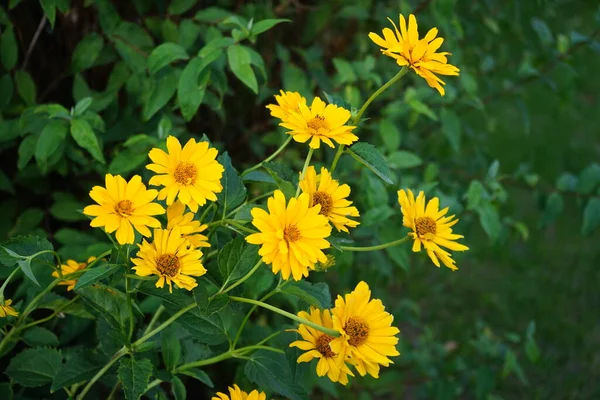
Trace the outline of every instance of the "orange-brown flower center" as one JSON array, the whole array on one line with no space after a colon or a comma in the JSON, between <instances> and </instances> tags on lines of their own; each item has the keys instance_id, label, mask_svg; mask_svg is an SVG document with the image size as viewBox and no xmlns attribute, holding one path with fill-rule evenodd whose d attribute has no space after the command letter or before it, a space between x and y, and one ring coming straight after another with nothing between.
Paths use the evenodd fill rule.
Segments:
<instances>
[{"instance_id":1,"label":"orange-brown flower center","mask_svg":"<svg viewBox=\"0 0 600 400\"><path fill-rule=\"evenodd\" d=\"M156 262L157 266L157 270L163 275L170 277L176 276L179 271L180 267L179 260L177 256L170 253L166 253L158 257Z\"/></svg>"},{"instance_id":2,"label":"orange-brown flower center","mask_svg":"<svg viewBox=\"0 0 600 400\"><path fill-rule=\"evenodd\" d=\"M183 185L192 185L195 183L197 170L194 164L187 162L180 162L177 166L174 173L174 178L177 183Z\"/></svg>"},{"instance_id":3,"label":"orange-brown flower center","mask_svg":"<svg viewBox=\"0 0 600 400\"><path fill-rule=\"evenodd\" d=\"M348 319L348 320L343 330L350 336L348 343L353 346L358 346L362 344L367 340L369 333L369 326L362 318L356 317L352 317Z\"/></svg>"},{"instance_id":4,"label":"orange-brown flower center","mask_svg":"<svg viewBox=\"0 0 600 400\"><path fill-rule=\"evenodd\" d=\"M290 225L284 229L284 234L283 232L284 240L287 242L294 242L300 239L300 232L296 225Z\"/></svg>"},{"instance_id":5,"label":"orange-brown flower center","mask_svg":"<svg viewBox=\"0 0 600 400\"><path fill-rule=\"evenodd\" d=\"M334 357L335 353L331 350L329 343L335 338L326 334L322 334L324 335L319 336L317 340L316 347L319 352L320 353L325 357L327 358Z\"/></svg>"},{"instance_id":6,"label":"orange-brown flower center","mask_svg":"<svg viewBox=\"0 0 600 400\"><path fill-rule=\"evenodd\" d=\"M436 222L430 217L421 217L416 219L415 224L415 228L418 236L423 236L428 233L436 234L437 226Z\"/></svg>"},{"instance_id":7,"label":"orange-brown flower center","mask_svg":"<svg viewBox=\"0 0 600 400\"><path fill-rule=\"evenodd\" d=\"M325 216L329 216L333 208L333 198L329 194L325 192L318 191L313 194L313 206L319 204L321 205L321 209L319 213L320 214Z\"/></svg>"},{"instance_id":8,"label":"orange-brown flower center","mask_svg":"<svg viewBox=\"0 0 600 400\"><path fill-rule=\"evenodd\" d=\"M121 200L115 205L114 210L116 213L122 217L130 217L133 212L133 205L131 201L129 200Z\"/></svg>"},{"instance_id":9,"label":"orange-brown flower center","mask_svg":"<svg viewBox=\"0 0 600 400\"><path fill-rule=\"evenodd\" d=\"M323 134L324 132L329 130L329 126L327 122L323 116L317 115L317 116L313 118L307 122L308 127L313 131L312 134Z\"/></svg>"}]
</instances>

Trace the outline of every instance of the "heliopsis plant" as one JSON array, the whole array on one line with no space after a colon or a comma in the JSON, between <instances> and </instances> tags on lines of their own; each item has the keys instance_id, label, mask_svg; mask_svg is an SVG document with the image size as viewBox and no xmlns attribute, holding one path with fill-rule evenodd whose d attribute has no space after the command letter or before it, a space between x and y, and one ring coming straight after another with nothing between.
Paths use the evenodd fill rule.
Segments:
<instances>
[{"instance_id":1,"label":"heliopsis plant","mask_svg":"<svg viewBox=\"0 0 600 400\"><path fill-rule=\"evenodd\" d=\"M283 121L288 120L291 115L300 113L300 105L306 105L306 99L297 92L285 92L281 90L279 95L275 95L275 97L277 104L271 104L266 106L270 110L271 116L278 118Z\"/></svg>"},{"instance_id":2,"label":"heliopsis plant","mask_svg":"<svg viewBox=\"0 0 600 400\"><path fill-rule=\"evenodd\" d=\"M74 260L67 260L66 263L59 266L60 270L60 275L58 271L54 271L52 274L53 277L58 278L62 275L68 275L81 270L85 268L92 262L97 258L92 256L88 258L87 262L80 263ZM61 281L58 285L63 285L67 286L67 291L71 291L75 286L77 282L77 279L69 279Z\"/></svg>"},{"instance_id":3,"label":"heliopsis plant","mask_svg":"<svg viewBox=\"0 0 600 400\"><path fill-rule=\"evenodd\" d=\"M182 237L188 240L192 246L196 248L201 247L210 247L207 236L201 234L209 227L205 224L201 224L198 220L193 219L195 216L193 212L185 213L185 205L179 201L175 201L174 203L167 207L167 221L168 219L167 229L170 230L177 228L180 230Z\"/></svg>"}]
</instances>

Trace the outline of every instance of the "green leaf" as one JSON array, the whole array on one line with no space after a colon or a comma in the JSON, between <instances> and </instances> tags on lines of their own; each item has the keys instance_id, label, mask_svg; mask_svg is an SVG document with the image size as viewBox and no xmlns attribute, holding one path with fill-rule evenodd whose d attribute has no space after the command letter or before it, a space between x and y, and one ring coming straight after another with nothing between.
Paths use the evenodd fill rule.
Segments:
<instances>
[{"instance_id":1,"label":"green leaf","mask_svg":"<svg viewBox=\"0 0 600 400\"><path fill-rule=\"evenodd\" d=\"M155 79L153 87L144 104L143 113L143 118L147 121L155 114L166 105L173 96L177 88L178 80L178 76L175 70L170 68L166 68L160 73L155 75Z\"/></svg>"},{"instance_id":2,"label":"green leaf","mask_svg":"<svg viewBox=\"0 0 600 400\"><path fill-rule=\"evenodd\" d=\"M462 133L461 122L457 114L453 111L447 108L441 109L441 116L442 131L445 135L450 143L452 149L456 152L460 151L460 147L461 137Z\"/></svg>"},{"instance_id":3,"label":"green leaf","mask_svg":"<svg viewBox=\"0 0 600 400\"><path fill-rule=\"evenodd\" d=\"M175 329L171 328L163 331L161 344L163 360L167 371L171 371L178 366L181 356L181 345L179 339L177 338Z\"/></svg>"},{"instance_id":4,"label":"green leaf","mask_svg":"<svg viewBox=\"0 0 600 400\"><path fill-rule=\"evenodd\" d=\"M217 23L233 15L235 15L229 11L220 8L214 7L209 7L199 11L194 18L200 22L213 23Z\"/></svg>"},{"instance_id":5,"label":"green leaf","mask_svg":"<svg viewBox=\"0 0 600 400\"><path fill-rule=\"evenodd\" d=\"M0 53L2 64L7 71L15 67L18 60L18 47L16 39L13 28L9 26L2 34L0 41Z\"/></svg>"},{"instance_id":6,"label":"green leaf","mask_svg":"<svg viewBox=\"0 0 600 400\"><path fill-rule=\"evenodd\" d=\"M72 222L76 221L89 220L86 216L77 211L83 209L85 204L77 200L70 194L59 192L54 192L53 196L55 200L50 208L50 212L54 218L64 221Z\"/></svg>"},{"instance_id":7,"label":"green leaf","mask_svg":"<svg viewBox=\"0 0 600 400\"><path fill-rule=\"evenodd\" d=\"M95 32L87 35L80 41L78 43L73 52L71 60L71 69L76 73L88 69L94 65L104 46L104 41L103 36Z\"/></svg>"},{"instance_id":8,"label":"green leaf","mask_svg":"<svg viewBox=\"0 0 600 400\"><path fill-rule=\"evenodd\" d=\"M36 147L38 136L34 135L28 135L25 139L21 141L18 150L18 157L17 166L19 170L23 170L27 165L31 159L34 155Z\"/></svg>"},{"instance_id":9,"label":"green leaf","mask_svg":"<svg viewBox=\"0 0 600 400\"><path fill-rule=\"evenodd\" d=\"M251 65L251 56L244 46L235 44L228 47L227 52L228 64L231 70L238 79L251 89L254 93L258 94L258 85L256 77Z\"/></svg>"},{"instance_id":10,"label":"green leaf","mask_svg":"<svg viewBox=\"0 0 600 400\"><path fill-rule=\"evenodd\" d=\"M88 151L94 159L104 164L105 160L97 137L87 120L80 118L75 118L71 120L71 127L70 131L73 138L78 145Z\"/></svg>"},{"instance_id":11,"label":"green leaf","mask_svg":"<svg viewBox=\"0 0 600 400\"><path fill-rule=\"evenodd\" d=\"M163 43L154 49L147 59L147 66L150 73L152 75L156 74L159 70L173 62L179 60L185 60L189 58L189 56L183 47L174 43Z\"/></svg>"},{"instance_id":12,"label":"green leaf","mask_svg":"<svg viewBox=\"0 0 600 400\"><path fill-rule=\"evenodd\" d=\"M59 350L47 348L34 348L25 350L12 358L6 370L6 374L19 385L26 387L39 387L51 383L62 366L62 356Z\"/></svg>"},{"instance_id":13,"label":"green leaf","mask_svg":"<svg viewBox=\"0 0 600 400\"><path fill-rule=\"evenodd\" d=\"M219 251L218 258L218 262L219 270L225 282L232 283L238 280L248 273L256 263L258 260L257 246L247 244L243 238L239 237L228 243Z\"/></svg>"},{"instance_id":14,"label":"green leaf","mask_svg":"<svg viewBox=\"0 0 600 400\"><path fill-rule=\"evenodd\" d=\"M169 15L179 15L184 13L193 7L197 2L197 0L174 0L170 2L167 10Z\"/></svg>"},{"instance_id":15,"label":"green leaf","mask_svg":"<svg viewBox=\"0 0 600 400\"><path fill-rule=\"evenodd\" d=\"M535 363L539 360L540 356L540 351L538 346L534 338L532 337L528 337L525 342L525 351L526 355L530 362Z\"/></svg>"},{"instance_id":16,"label":"green leaf","mask_svg":"<svg viewBox=\"0 0 600 400\"><path fill-rule=\"evenodd\" d=\"M64 314L72 315L81 318L90 319L94 319L94 316L87 311L85 307L81 302L77 302L71 303L70 300L55 294L49 294L44 297L42 302L38 306L38 308L43 309L48 309L54 311L59 311Z\"/></svg>"},{"instance_id":17,"label":"green leaf","mask_svg":"<svg viewBox=\"0 0 600 400\"><path fill-rule=\"evenodd\" d=\"M132 357L127 357L120 360L118 371L118 377L122 384L126 400L138 400L146 390L153 369L151 361L147 359L137 360Z\"/></svg>"},{"instance_id":18,"label":"green leaf","mask_svg":"<svg viewBox=\"0 0 600 400\"><path fill-rule=\"evenodd\" d=\"M496 208L492 205L488 203L480 205L476 210L479 215L480 224L490 239L494 242L498 237L502 226L498 212Z\"/></svg>"},{"instance_id":19,"label":"green leaf","mask_svg":"<svg viewBox=\"0 0 600 400\"><path fill-rule=\"evenodd\" d=\"M298 176L288 167L286 165L278 163L269 162L263 164L263 168L267 171L271 178L276 184L278 188L282 191L286 198L287 199L295 196L296 189ZM248 178L247 174L244 178Z\"/></svg>"},{"instance_id":20,"label":"green leaf","mask_svg":"<svg viewBox=\"0 0 600 400\"><path fill-rule=\"evenodd\" d=\"M23 100L27 106L31 106L35 105L36 99L36 89L35 84L28 72L21 70L15 71L15 82L18 93Z\"/></svg>"},{"instance_id":21,"label":"green leaf","mask_svg":"<svg viewBox=\"0 0 600 400\"><path fill-rule=\"evenodd\" d=\"M228 210L229 211L242 204L246 196L246 189L241 178L236 170L232 165L231 160L227 152L223 152L217 159L220 164L225 168L221 181L223 188L221 192L217 194L217 201L221 207L224 216Z\"/></svg>"},{"instance_id":22,"label":"green leaf","mask_svg":"<svg viewBox=\"0 0 600 400\"><path fill-rule=\"evenodd\" d=\"M74 108L73 112L74 116L79 116L83 114L92 105L93 101L94 100L90 97L85 97L78 101Z\"/></svg>"},{"instance_id":23,"label":"green leaf","mask_svg":"<svg viewBox=\"0 0 600 400\"><path fill-rule=\"evenodd\" d=\"M198 306L198 309L203 316L210 316L226 307L230 301L229 296L225 294L220 294L211 299L210 298L207 288L204 284L199 284L193 291L194 297Z\"/></svg>"},{"instance_id":24,"label":"green leaf","mask_svg":"<svg viewBox=\"0 0 600 400\"><path fill-rule=\"evenodd\" d=\"M600 164L596 163L593 163L588 166L581 172L577 186L577 192L584 194L588 194L592 193L597 186L600 185Z\"/></svg>"},{"instance_id":25,"label":"green leaf","mask_svg":"<svg viewBox=\"0 0 600 400\"><path fill-rule=\"evenodd\" d=\"M102 264L102 261L95 263L93 267L88 270L77 280L75 287L76 290L84 288L91 285L116 273L120 269L124 266L120 264Z\"/></svg>"},{"instance_id":26,"label":"green leaf","mask_svg":"<svg viewBox=\"0 0 600 400\"><path fill-rule=\"evenodd\" d=\"M379 124L379 133L387 150L390 152L396 151L400 147L401 141L401 134L394 122L388 119L383 119Z\"/></svg>"},{"instance_id":27,"label":"green leaf","mask_svg":"<svg viewBox=\"0 0 600 400\"><path fill-rule=\"evenodd\" d=\"M142 152L126 149L116 155L112 160L110 164L108 169L109 173L114 174L126 174L136 169L147 161L147 152Z\"/></svg>"},{"instance_id":28,"label":"green leaf","mask_svg":"<svg viewBox=\"0 0 600 400\"><path fill-rule=\"evenodd\" d=\"M14 91L14 85L10 74L4 74L0 79L0 110L2 110L9 105L12 99Z\"/></svg>"},{"instance_id":29,"label":"green leaf","mask_svg":"<svg viewBox=\"0 0 600 400\"><path fill-rule=\"evenodd\" d=\"M32 266L38 269L47 269L49 264L54 266L53 255L49 253L43 254L31 259L31 256L41 251L49 250L53 250L52 244L44 238L33 236L18 236L10 239L0 245L0 262L6 266L11 267L17 263L26 276L34 282L39 285L32 271Z\"/></svg>"},{"instance_id":30,"label":"green leaf","mask_svg":"<svg viewBox=\"0 0 600 400\"><path fill-rule=\"evenodd\" d=\"M306 391L298 384L294 380L294 376L284 355L262 350L253 354L251 359L245 365L244 372L247 378L252 382L262 388L266 388L280 394L286 398L292 400L304 400L308 398Z\"/></svg>"},{"instance_id":31,"label":"green leaf","mask_svg":"<svg viewBox=\"0 0 600 400\"><path fill-rule=\"evenodd\" d=\"M182 73L178 82L177 95L178 102L182 115L186 121L191 120L196 113L204 97L210 78L210 70L205 69L219 56L219 53L213 53L214 56L202 59L198 58L194 58L187 64Z\"/></svg>"},{"instance_id":32,"label":"green leaf","mask_svg":"<svg viewBox=\"0 0 600 400\"><path fill-rule=\"evenodd\" d=\"M557 217L561 214L564 208L564 200L559 192L554 192L546 199L546 205L544 210L542 223L545 227L555 221Z\"/></svg>"},{"instance_id":33,"label":"green leaf","mask_svg":"<svg viewBox=\"0 0 600 400\"><path fill-rule=\"evenodd\" d=\"M252 26L251 33L255 35L257 35L266 31L270 29L278 24L286 22L291 22L291 20L287 19L265 19L267 20L262 20L257 22Z\"/></svg>"},{"instance_id":34,"label":"green leaf","mask_svg":"<svg viewBox=\"0 0 600 400\"><path fill-rule=\"evenodd\" d=\"M508 350L505 355L504 363L502 373L502 377L505 378L514 372L520 382L524 385L528 385L527 379L522 369L517 360L516 356L514 352L510 350Z\"/></svg>"},{"instance_id":35,"label":"green leaf","mask_svg":"<svg viewBox=\"0 0 600 400\"><path fill-rule=\"evenodd\" d=\"M0 170L0 191L4 191L6 192L14 195L16 193L14 187L10 178L6 175L4 171Z\"/></svg>"},{"instance_id":36,"label":"green leaf","mask_svg":"<svg viewBox=\"0 0 600 400\"><path fill-rule=\"evenodd\" d=\"M77 290L77 292L83 299L90 310L97 315L102 316L110 326L113 331L114 338L122 344L129 342L125 333L125 327L129 320L129 315L126 297L123 293L114 288L99 284L96 285Z\"/></svg>"},{"instance_id":37,"label":"green leaf","mask_svg":"<svg viewBox=\"0 0 600 400\"><path fill-rule=\"evenodd\" d=\"M404 169L413 168L418 166L422 164L421 158L417 155L411 152L400 150L402 151L397 151L389 155L388 160L391 168L398 169Z\"/></svg>"},{"instance_id":38,"label":"green leaf","mask_svg":"<svg viewBox=\"0 0 600 400\"><path fill-rule=\"evenodd\" d=\"M193 369L188 369L184 371L178 372L181 374L189 376L194 378L200 381L206 385L211 388L214 388L214 384L206 372L203 371L197 368L191 368Z\"/></svg>"},{"instance_id":39,"label":"green leaf","mask_svg":"<svg viewBox=\"0 0 600 400\"><path fill-rule=\"evenodd\" d=\"M364 142L358 142L346 150L354 158L378 176L384 181L389 184L393 184L394 182L391 172L384 158L378 150L371 144Z\"/></svg>"},{"instance_id":40,"label":"green leaf","mask_svg":"<svg viewBox=\"0 0 600 400\"><path fill-rule=\"evenodd\" d=\"M63 120L51 120L42 131L38 139L36 146L35 155L36 161L40 164L46 164L50 156L59 148L60 144L64 141L68 131L68 123Z\"/></svg>"},{"instance_id":41,"label":"green leaf","mask_svg":"<svg viewBox=\"0 0 600 400\"><path fill-rule=\"evenodd\" d=\"M531 21L532 28L536 33L544 46L551 46L554 40L552 33L546 22L537 17L533 17Z\"/></svg>"},{"instance_id":42,"label":"green leaf","mask_svg":"<svg viewBox=\"0 0 600 400\"><path fill-rule=\"evenodd\" d=\"M588 202L585 207L583 214L583 221L582 232L584 235L588 235L592 233L600 224L600 198L596 197L592 197Z\"/></svg>"},{"instance_id":43,"label":"green leaf","mask_svg":"<svg viewBox=\"0 0 600 400\"><path fill-rule=\"evenodd\" d=\"M283 287L281 291L296 297L302 300L308 304L323 309L332 307L331 296L328 285L324 282L320 282L315 284L303 280L301 281L293 282Z\"/></svg>"},{"instance_id":44,"label":"green leaf","mask_svg":"<svg viewBox=\"0 0 600 400\"><path fill-rule=\"evenodd\" d=\"M181 380L181 379L176 376L172 378L171 383L171 391L175 399L176 400L185 400L187 397L187 395L185 386Z\"/></svg>"},{"instance_id":45,"label":"green leaf","mask_svg":"<svg viewBox=\"0 0 600 400\"><path fill-rule=\"evenodd\" d=\"M55 21L56 17L56 0L40 0L40 4L44 12L44 13L48 19L52 28L54 28Z\"/></svg>"},{"instance_id":46,"label":"green leaf","mask_svg":"<svg viewBox=\"0 0 600 400\"><path fill-rule=\"evenodd\" d=\"M23 336L23 341L31 347L42 346L58 346L59 342L58 337L52 332L47 329L35 326L26 330Z\"/></svg>"},{"instance_id":47,"label":"green leaf","mask_svg":"<svg viewBox=\"0 0 600 400\"><path fill-rule=\"evenodd\" d=\"M119 37L114 42L115 49L119 54L123 60L132 71L135 74L145 74L146 64L146 59L144 55L140 53L138 49L137 49Z\"/></svg>"},{"instance_id":48,"label":"green leaf","mask_svg":"<svg viewBox=\"0 0 600 400\"><path fill-rule=\"evenodd\" d=\"M53 380L51 388L52 393L62 388L90 380L106 363L107 359L96 351L86 349L78 351L70 356L60 370L56 375Z\"/></svg>"},{"instance_id":49,"label":"green leaf","mask_svg":"<svg viewBox=\"0 0 600 400\"><path fill-rule=\"evenodd\" d=\"M0 398L4 400L13 400L14 398L14 393L10 382L2 382L4 383L0 383Z\"/></svg>"}]
</instances>

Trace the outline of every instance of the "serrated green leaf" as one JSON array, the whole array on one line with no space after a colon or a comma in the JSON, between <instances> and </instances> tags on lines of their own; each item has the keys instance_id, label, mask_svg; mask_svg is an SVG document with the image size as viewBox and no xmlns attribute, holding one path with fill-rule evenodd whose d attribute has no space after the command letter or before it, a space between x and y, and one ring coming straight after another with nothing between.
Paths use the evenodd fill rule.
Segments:
<instances>
[{"instance_id":1,"label":"serrated green leaf","mask_svg":"<svg viewBox=\"0 0 600 400\"><path fill-rule=\"evenodd\" d=\"M116 289L100 284L86 287L76 291L84 300L93 313L103 317L113 330L114 334L114 338L118 340L121 344L126 344L128 341L125 331L125 327L128 322L129 316L127 301L125 295Z\"/></svg>"},{"instance_id":2,"label":"serrated green leaf","mask_svg":"<svg viewBox=\"0 0 600 400\"><path fill-rule=\"evenodd\" d=\"M62 388L83 382L92 378L106 363L107 359L96 351L85 349L77 352L67 359L67 361L53 379L51 388L51 392L54 392Z\"/></svg>"},{"instance_id":3,"label":"serrated green leaf","mask_svg":"<svg viewBox=\"0 0 600 400\"><path fill-rule=\"evenodd\" d=\"M307 281L297 281L287 285L282 288L281 291L296 297L302 300L308 304L323 309L330 308L332 305L328 284L321 282L314 284Z\"/></svg>"},{"instance_id":4,"label":"serrated green leaf","mask_svg":"<svg viewBox=\"0 0 600 400\"><path fill-rule=\"evenodd\" d=\"M74 289L82 289L110 276L117 272L119 269L123 268L123 265L115 264L103 264L101 260L100 262L94 264L94 266L88 270L78 279Z\"/></svg>"},{"instance_id":5,"label":"serrated green leaf","mask_svg":"<svg viewBox=\"0 0 600 400\"><path fill-rule=\"evenodd\" d=\"M5 242L0 245L0 262L6 266L11 267L18 264L26 275L34 282L39 285L32 271L32 266L38 269L48 268L48 265L53 265L53 255L49 253L43 254L31 259L29 257L39 252L47 250L53 250L52 244L44 238L32 236L23 236L19 237L14 237Z\"/></svg>"},{"instance_id":6,"label":"serrated green leaf","mask_svg":"<svg viewBox=\"0 0 600 400\"><path fill-rule=\"evenodd\" d=\"M176 335L175 329L170 328L163 331L162 336L161 344L162 354L163 360L167 371L171 371L178 366L181 356L181 345Z\"/></svg>"},{"instance_id":7,"label":"serrated green leaf","mask_svg":"<svg viewBox=\"0 0 600 400\"><path fill-rule=\"evenodd\" d=\"M51 383L56 375L62 367L62 356L59 350L47 348L35 348L31 349L27 349L12 358L6 370L7 375L18 384L25 387L39 387Z\"/></svg>"},{"instance_id":8,"label":"serrated green leaf","mask_svg":"<svg viewBox=\"0 0 600 400\"><path fill-rule=\"evenodd\" d=\"M229 211L240 205L244 200L246 196L246 189L239 174L233 166L230 157L226 151L217 158L219 163L223 166L225 170L221 179L223 190L217 194L217 199L224 216L228 210Z\"/></svg>"},{"instance_id":9,"label":"serrated green leaf","mask_svg":"<svg viewBox=\"0 0 600 400\"><path fill-rule=\"evenodd\" d=\"M174 43L163 43L154 49L147 59L147 66L150 73L152 75L156 74L159 70L175 61L188 59L189 56L183 47Z\"/></svg>"},{"instance_id":10,"label":"serrated green leaf","mask_svg":"<svg viewBox=\"0 0 600 400\"><path fill-rule=\"evenodd\" d=\"M392 184L394 183L393 177L389 168L384 158L378 150L371 144L364 142L358 142L346 150L354 158L378 176L387 183Z\"/></svg>"},{"instance_id":11,"label":"serrated green leaf","mask_svg":"<svg viewBox=\"0 0 600 400\"><path fill-rule=\"evenodd\" d=\"M256 263L258 260L257 246L247 244L243 238L238 237L224 246L220 251L218 255L218 262L219 270L225 282L232 283L238 280L248 273Z\"/></svg>"},{"instance_id":12,"label":"serrated green leaf","mask_svg":"<svg viewBox=\"0 0 600 400\"><path fill-rule=\"evenodd\" d=\"M230 301L229 297L225 294L220 294L216 296L211 299L207 290L204 284L199 284L193 291L194 297L198 306L198 310L199 310L202 316L209 316L221 310L227 306Z\"/></svg>"},{"instance_id":13,"label":"serrated green leaf","mask_svg":"<svg viewBox=\"0 0 600 400\"><path fill-rule=\"evenodd\" d=\"M18 47L16 39L13 28L9 26L2 34L0 38L0 56L5 70L10 70L15 67L18 60Z\"/></svg>"},{"instance_id":14,"label":"serrated green leaf","mask_svg":"<svg viewBox=\"0 0 600 400\"><path fill-rule=\"evenodd\" d=\"M70 131L73 138L78 145L88 151L94 159L104 164L105 160L97 137L87 120L80 118L74 118L71 122L71 126Z\"/></svg>"},{"instance_id":15,"label":"serrated green leaf","mask_svg":"<svg viewBox=\"0 0 600 400\"><path fill-rule=\"evenodd\" d=\"M251 359L245 364L244 373L248 379L259 386L274 391L291 400L304 400L308 398L306 391L295 381L288 363L284 355L261 350L253 354Z\"/></svg>"},{"instance_id":16,"label":"serrated green leaf","mask_svg":"<svg viewBox=\"0 0 600 400\"><path fill-rule=\"evenodd\" d=\"M118 377L122 384L126 400L138 400L146 390L151 375L153 370L152 363L147 359L137 360L132 357L127 357L120 360L118 371Z\"/></svg>"}]
</instances>

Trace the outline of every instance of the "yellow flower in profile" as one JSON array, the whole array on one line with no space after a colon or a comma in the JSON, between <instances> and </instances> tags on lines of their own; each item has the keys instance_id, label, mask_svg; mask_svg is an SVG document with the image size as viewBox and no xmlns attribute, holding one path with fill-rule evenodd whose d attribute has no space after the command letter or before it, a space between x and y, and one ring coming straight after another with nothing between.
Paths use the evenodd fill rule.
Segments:
<instances>
[{"instance_id":1,"label":"yellow flower in profile","mask_svg":"<svg viewBox=\"0 0 600 400\"><path fill-rule=\"evenodd\" d=\"M346 184L341 185L334 179L326 168L322 167L318 176L314 167L310 166L306 171L305 176L299 183L302 192L310 195L310 206L321 205L320 214L325 216L335 227L339 231L348 232L347 226L353 228L360 224L358 222L347 217L359 217L359 213L356 207L352 206L352 202L346 199L350 194L350 187Z\"/></svg>"},{"instance_id":2,"label":"yellow flower in profile","mask_svg":"<svg viewBox=\"0 0 600 400\"><path fill-rule=\"evenodd\" d=\"M452 53L444 52L437 53L443 42L443 38L437 37L438 29L433 27L423 38L419 39L417 20L414 15L409 14L408 28L404 15L399 15L400 32L392 20L388 18L394 26L394 32L389 28L383 29L383 38L375 33L369 33L369 37L373 42L381 47L382 53L395 59L398 65L411 68L420 76L425 79L429 86L436 89L444 97L445 91L442 86L446 84L435 74L458 76L460 71L456 66L449 64L446 57Z\"/></svg>"},{"instance_id":3,"label":"yellow flower in profile","mask_svg":"<svg viewBox=\"0 0 600 400\"><path fill-rule=\"evenodd\" d=\"M78 263L77 261L73 260L67 260L66 264L60 265L61 272L63 276L67 275L85 268L93 261L97 258L93 256L88 258L87 262ZM75 286L77 282L77 279L70 279L68 280L63 280L57 284L60 285L67 285L67 291L71 291ZM54 271L51 275L58 279L59 275L58 271Z\"/></svg>"},{"instance_id":4,"label":"yellow flower in profile","mask_svg":"<svg viewBox=\"0 0 600 400\"><path fill-rule=\"evenodd\" d=\"M199 206L203 206L207 200L217 201L216 193L220 193L223 188L220 181L225 169L216 159L218 153L216 149L210 148L207 142L197 142L192 137L183 148L177 138L170 135L167 139L167 152L154 147L149 153L149 157L153 162L145 167L158 174L150 179L149 184L155 186L163 186L158 195L159 200L166 200L167 205L171 205L177 198L193 212L197 212Z\"/></svg>"},{"instance_id":5,"label":"yellow flower in profile","mask_svg":"<svg viewBox=\"0 0 600 400\"><path fill-rule=\"evenodd\" d=\"M310 207L308 194L302 194L297 198L291 198L286 207L286 199L281 191L277 190L267 203L269 212L259 208L253 208L251 212L253 219L252 223L260 232L252 234L246 237L248 243L260 245L259 254L264 262L272 265L272 270L275 274L281 271L282 278L286 280L292 275L295 280L299 280L304 276L308 276L309 270L314 270L316 262L326 262L327 258L322 250L331 247L326 238L331 234L331 228L326 217L319 215L320 206Z\"/></svg>"},{"instance_id":6,"label":"yellow flower in profile","mask_svg":"<svg viewBox=\"0 0 600 400\"><path fill-rule=\"evenodd\" d=\"M299 109L300 104L306 105L306 99L297 92L293 92L280 90L280 95L275 95L275 98L278 104L272 104L265 106L270 110L271 116L278 118L284 121L288 119L291 114L297 114L300 112Z\"/></svg>"},{"instance_id":7,"label":"yellow flower in profile","mask_svg":"<svg viewBox=\"0 0 600 400\"><path fill-rule=\"evenodd\" d=\"M93 227L103 227L108 234L116 231L116 238L119 244L134 244L134 229L144 236L148 237L152 234L148 228L155 228L160 227L160 222L151 216L164 214L165 210L161 205L152 202L157 196L158 192L153 189L147 190L139 175L133 176L129 182L119 175L106 174L105 179L106 187L94 186L89 195L99 205L89 205L82 210L84 214L95 217L89 224Z\"/></svg>"},{"instance_id":8,"label":"yellow flower in profile","mask_svg":"<svg viewBox=\"0 0 600 400\"><path fill-rule=\"evenodd\" d=\"M156 275L159 277L155 287L163 288L165 281L169 286L169 291L172 292L172 282L180 288L191 290L198 285L194 277L202 276L207 272L201 262L203 252L191 246L188 240L182 237L180 229L176 228L171 230L155 229L153 242L149 243L144 239L137 254L137 258L132 258L136 274L140 276Z\"/></svg>"},{"instance_id":9,"label":"yellow flower in profile","mask_svg":"<svg viewBox=\"0 0 600 400\"><path fill-rule=\"evenodd\" d=\"M228 387L229 391L229 395L221 392L217 392L215 397L214 395L211 400L266 400L266 394L257 390L254 390L249 393L242 391L236 383L233 387Z\"/></svg>"},{"instance_id":10,"label":"yellow flower in profile","mask_svg":"<svg viewBox=\"0 0 600 400\"><path fill-rule=\"evenodd\" d=\"M8 316L12 316L16 317L20 314L12 307L11 308L12 300L10 299L6 299L2 301L4 303L0 302L0 318L4 318Z\"/></svg>"},{"instance_id":11,"label":"yellow flower in profile","mask_svg":"<svg viewBox=\"0 0 600 400\"><path fill-rule=\"evenodd\" d=\"M210 247L207 236L200 234L208 228L208 225L202 224L198 221L194 219L194 213L190 212L184 213L185 209L185 205L179 201L175 201L173 204L167 207L167 214L168 224L167 229L179 228L183 237L189 240L190 244L195 248L202 247Z\"/></svg>"},{"instance_id":12,"label":"yellow flower in profile","mask_svg":"<svg viewBox=\"0 0 600 400\"><path fill-rule=\"evenodd\" d=\"M320 98L315 97L310 107L305 104L299 103L299 113L290 113L288 116L280 125L290 130L288 134L292 135L294 140L301 143L304 143L310 140L309 146L314 149L319 149L321 141L333 148L334 146L332 140L340 144L349 145L358 140L358 137L351 132L356 127L345 125L351 116L349 111L341 107L331 104L326 105Z\"/></svg>"},{"instance_id":13,"label":"yellow flower in profile","mask_svg":"<svg viewBox=\"0 0 600 400\"><path fill-rule=\"evenodd\" d=\"M378 379L380 365L388 367L392 362L388 357L400 355L396 348L398 341L396 335L400 332L398 328L392 326L393 316L386 311L380 299L371 299L371 292L367 284L361 281L352 292L343 298L339 294L335 302L335 306L332 310L334 329L341 333L341 336L331 341L330 346L334 352L346 354L350 363L355 366L361 376L368 374Z\"/></svg>"},{"instance_id":14,"label":"yellow flower in profile","mask_svg":"<svg viewBox=\"0 0 600 400\"><path fill-rule=\"evenodd\" d=\"M412 252L420 252L422 244L429 257L437 267L440 267L440 260L444 265L453 270L457 270L455 262L452 258L450 253L442 249L440 246L456 251L465 251L470 249L466 246L458 243L455 241L464 237L461 235L453 234L451 227L457 223L459 219L454 219L454 215L446 216L449 208L439 209L439 200L436 196L425 205L426 202L424 193L421 191L415 200L414 193L410 190L400 190L398 193L398 201L401 207L401 211L403 215L403 225L412 230L409 234L414 238Z\"/></svg>"},{"instance_id":15,"label":"yellow flower in profile","mask_svg":"<svg viewBox=\"0 0 600 400\"><path fill-rule=\"evenodd\" d=\"M297 363L309 362L316 357L318 360L316 368L317 375L321 377L326 375L333 382L339 382L345 386L348 382L348 375L355 376L345 362L345 355L334 352L330 346L330 342L335 338L311 327L300 323L298 329L294 330L301 335L303 340L298 340L291 343L289 347L296 347L306 352L297 358ZM311 306L310 313L303 311L298 312L298 316L317 324L326 328L333 328L333 324L330 311L326 309L322 311L316 308Z\"/></svg>"}]
</instances>

